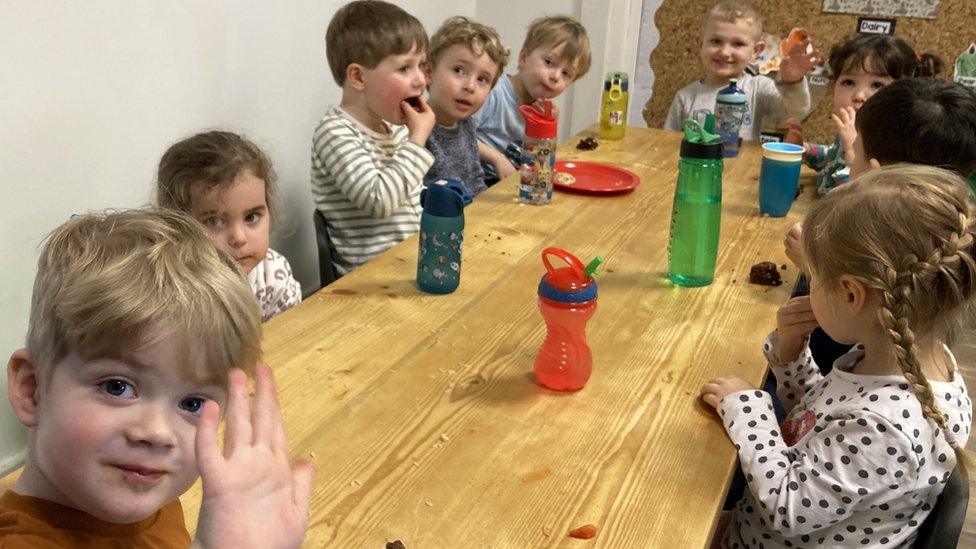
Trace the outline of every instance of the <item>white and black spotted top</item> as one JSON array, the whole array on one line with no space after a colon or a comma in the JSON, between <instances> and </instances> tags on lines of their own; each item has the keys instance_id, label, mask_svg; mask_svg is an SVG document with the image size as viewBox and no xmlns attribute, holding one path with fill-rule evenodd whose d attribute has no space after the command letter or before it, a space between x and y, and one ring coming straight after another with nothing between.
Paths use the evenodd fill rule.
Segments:
<instances>
[{"instance_id":1,"label":"white and black spotted top","mask_svg":"<svg viewBox=\"0 0 976 549\"><path fill-rule=\"evenodd\" d=\"M750 389L727 395L719 404L719 414L737 450L749 488L735 508L725 539L727 548L844 546L898 547L910 545L921 522L926 518L956 463L955 453L935 423L923 417L920 403L902 375L874 376L858 375L850 372L865 353L860 345L836 361L834 369L823 377L807 349L792 363L777 367L778 339L775 332L766 340L765 349L778 382L778 394L789 415L781 426L776 424L769 393ZM932 382L933 391L957 443L963 447L969 435L972 418L971 400L953 359L954 379L950 382Z\"/></svg>"}]
</instances>

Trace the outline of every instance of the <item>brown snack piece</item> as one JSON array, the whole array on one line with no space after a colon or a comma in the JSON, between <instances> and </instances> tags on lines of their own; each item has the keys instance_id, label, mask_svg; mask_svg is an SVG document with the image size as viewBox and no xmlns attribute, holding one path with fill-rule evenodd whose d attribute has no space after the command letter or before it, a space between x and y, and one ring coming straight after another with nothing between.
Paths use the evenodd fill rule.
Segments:
<instances>
[{"instance_id":1,"label":"brown snack piece","mask_svg":"<svg viewBox=\"0 0 976 549\"><path fill-rule=\"evenodd\" d=\"M385 546L385 549L405 549L405 547L403 543L399 540L396 540L392 542L387 542Z\"/></svg>"},{"instance_id":2,"label":"brown snack piece","mask_svg":"<svg viewBox=\"0 0 976 549\"><path fill-rule=\"evenodd\" d=\"M590 135L581 139L577 145L576 148L580 150L595 150L598 146L598 142L595 136Z\"/></svg>"},{"instance_id":3,"label":"brown snack piece","mask_svg":"<svg viewBox=\"0 0 976 549\"><path fill-rule=\"evenodd\" d=\"M755 264L751 267L749 277L749 283L768 286L778 286L782 284L782 280L776 265L774 263L766 261Z\"/></svg>"}]
</instances>

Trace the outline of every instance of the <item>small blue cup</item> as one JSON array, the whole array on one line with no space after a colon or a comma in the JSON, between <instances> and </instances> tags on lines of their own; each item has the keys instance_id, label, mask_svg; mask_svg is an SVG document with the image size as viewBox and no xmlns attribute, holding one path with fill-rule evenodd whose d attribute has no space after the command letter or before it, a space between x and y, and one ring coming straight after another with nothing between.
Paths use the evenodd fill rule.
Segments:
<instances>
[{"instance_id":1,"label":"small blue cup","mask_svg":"<svg viewBox=\"0 0 976 549\"><path fill-rule=\"evenodd\" d=\"M759 182L759 206L760 212L774 217L781 217L787 214L796 196L801 165L804 148L798 145L786 143L767 143L762 145L763 153Z\"/></svg>"}]
</instances>

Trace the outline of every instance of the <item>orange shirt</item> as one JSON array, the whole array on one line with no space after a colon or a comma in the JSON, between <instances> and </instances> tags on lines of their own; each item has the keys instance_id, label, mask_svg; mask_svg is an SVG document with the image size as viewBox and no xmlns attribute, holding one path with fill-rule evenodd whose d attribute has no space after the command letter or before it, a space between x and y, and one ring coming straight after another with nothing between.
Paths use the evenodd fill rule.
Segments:
<instances>
[{"instance_id":1,"label":"orange shirt","mask_svg":"<svg viewBox=\"0 0 976 549\"><path fill-rule=\"evenodd\" d=\"M174 500L152 515L136 523L120 524L102 521L84 512L42 499L20 495L8 490L0 498L0 549L40 549L70 547L101 548L187 548L191 541L185 525L183 513L179 499Z\"/></svg>"}]
</instances>

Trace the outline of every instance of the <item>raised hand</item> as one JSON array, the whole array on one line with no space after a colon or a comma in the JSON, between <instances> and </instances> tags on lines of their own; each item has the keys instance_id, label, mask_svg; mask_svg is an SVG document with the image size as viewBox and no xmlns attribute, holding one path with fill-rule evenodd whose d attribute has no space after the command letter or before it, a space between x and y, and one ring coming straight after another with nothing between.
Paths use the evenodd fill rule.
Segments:
<instances>
[{"instance_id":1,"label":"raised hand","mask_svg":"<svg viewBox=\"0 0 976 549\"><path fill-rule=\"evenodd\" d=\"M789 299L777 312L777 329L779 340L779 359L781 363L786 364L796 359L799 355L803 348L805 338L819 325L813 313L809 296L802 296Z\"/></svg>"},{"instance_id":2,"label":"raised hand","mask_svg":"<svg viewBox=\"0 0 976 549\"><path fill-rule=\"evenodd\" d=\"M403 101L399 104L404 115L405 123L408 129L408 139L418 145L425 146L428 138L436 122L436 116L425 100L422 96L412 98L414 103Z\"/></svg>"},{"instance_id":3,"label":"raised hand","mask_svg":"<svg viewBox=\"0 0 976 549\"><path fill-rule=\"evenodd\" d=\"M802 247L802 223L795 223L789 230L786 235L783 242L786 255L797 268L803 273L807 273Z\"/></svg>"},{"instance_id":4,"label":"raised hand","mask_svg":"<svg viewBox=\"0 0 976 549\"><path fill-rule=\"evenodd\" d=\"M819 62L821 57L819 50L814 49L808 54L808 50L811 43L808 38L802 41L793 43L790 47L788 51L781 52L780 71L780 81L788 83L797 82L810 73L815 64Z\"/></svg>"},{"instance_id":5,"label":"raised hand","mask_svg":"<svg viewBox=\"0 0 976 549\"><path fill-rule=\"evenodd\" d=\"M849 167L852 163L855 156L853 145L857 135L855 124L856 116L856 112L853 107L847 106L836 113L832 114L832 119L837 129L838 137L843 148L844 152L844 161Z\"/></svg>"},{"instance_id":6,"label":"raised hand","mask_svg":"<svg viewBox=\"0 0 976 549\"><path fill-rule=\"evenodd\" d=\"M222 453L217 443L218 407L212 400L205 403L196 437L196 457L202 480L203 497L194 547L219 548L294 548L300 546L306 531L314 473L312 465L305 460L292 464L289 460L282 416L278 405L273 374L268 366L261 364L255 368L256 388L253 403L248 395L246 375L239 369L230 371L224 448Z\"/></svg>"}]
</instances>

